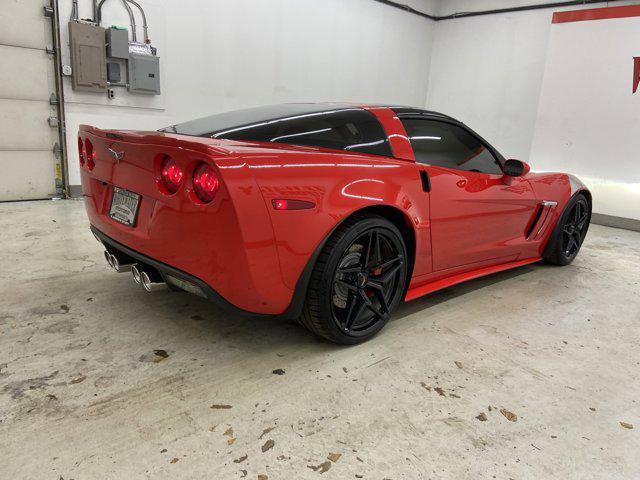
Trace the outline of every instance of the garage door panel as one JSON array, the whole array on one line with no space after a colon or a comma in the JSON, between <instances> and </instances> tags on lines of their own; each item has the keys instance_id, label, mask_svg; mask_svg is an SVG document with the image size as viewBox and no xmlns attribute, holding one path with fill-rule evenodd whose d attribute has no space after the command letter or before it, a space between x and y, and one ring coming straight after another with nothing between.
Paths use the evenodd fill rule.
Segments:
<instances>
[{"instance_id":1,"label":"garage door panel","mask_svg":"<svg viewBox=\"0 0 640 480\"><path fill-rule=\"evenodd\" d=\"M16 149L14 150L31 149L50 150L58 137L57 129L49 127L47 119L55 114L48 102L0 99L0 150Z\"/></svg>"},{"instance_id":2,"label":"garage door panel","mask_svg":"<svg viewBox=\"0 0 640 480\"><path fill-rule=\"evenodd\" d=\"M51 26L50 19L44 16L43 12L43 8L47 2L44 0L2 0L0 11L0 44L13 45L20 45L26 47L44 49L47 44L51 44Z\"/></svg>"},{"instance_id":3,"label":"garage door panel","mask_svg":"<svg viewBox=\"0 0 640 480\"><path fill-rule=\"evenodd\" d=\"M58 117L57 105L50 105L49 98L56 90L54 56L46 53L47 46L53 44L52 20L44 15L44 5L50 6L50 0L0 0L0 173L0 201L46 198L55 193L60 167L53 155L53 148L56 143L60 144L60 133L57 126L51 127L48 119Z\"/></svg>"},{"instance_id":4,"label":"garage door panel","mask_svg":"<svg viewBox=\"0 0 640 480\"><path fill-rule=\"evenodd\" d=\"M51 93L55 91L55 82L51 66L51 59L44 51L14 47L0 46L0 90L0 99L23 99L48 101Z\"/></svg>"},{"instance_id":5,"label":"garage door panel","mask_svg":"<svg viewBox=\"0 0 640 480\"><path fill-rule=\"evenodd\" d=\"M54 194L55 178L55 173L52 160L52 155L50 151L0 151L0 169L3 173L3 178L0 184L0 201L13 200L25 200L46 198Z\"/></svg>"}]
</instances>

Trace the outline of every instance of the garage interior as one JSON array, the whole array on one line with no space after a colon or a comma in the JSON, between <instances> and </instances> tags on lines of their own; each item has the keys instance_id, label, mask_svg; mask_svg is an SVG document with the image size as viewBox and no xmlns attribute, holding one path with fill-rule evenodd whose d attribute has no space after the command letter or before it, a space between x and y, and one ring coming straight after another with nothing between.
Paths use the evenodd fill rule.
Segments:
<instances>
[{"instance_id":1,"label":"garage interior","mask_svg":"<svg viewBox=\"0 0 640 480\"><path fill-rule=\"evenodd\" d=\"M420 0L396 2L375 0L185 1L138 0L136 4L110 0L94 5L91 0L7 0L0 15L0 275L0 479L253 478L258 480L300 478L440 479L640 478L640 162L640 1ZM147 293L127 276L113 275L90 231L82 199L77 138L79 124L118 129L153 130L209 114L253 106L302 101L364 102L413 106L443 112L469 124L507 157L526 160L534 171L562 171L577 175L593 192L593 223L576 262L564 268L538 263L457 285L402 305L382 334L359 346L341 347L318 340L293 322L231 316L202 298L182 293ZM92 32L73 32L99 18L111 40L108 51ZM91 64L95 51L109 59ZM124 54L112 47L124 40Z\"/></svg>"}]
</instances>

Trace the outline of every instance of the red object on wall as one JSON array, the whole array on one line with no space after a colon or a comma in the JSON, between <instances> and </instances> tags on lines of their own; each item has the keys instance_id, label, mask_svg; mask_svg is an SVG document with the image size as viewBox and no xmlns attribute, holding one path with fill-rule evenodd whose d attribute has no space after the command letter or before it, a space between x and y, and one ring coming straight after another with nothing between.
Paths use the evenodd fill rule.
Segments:
<instances>
[{"instance_id":1,"label":"red object on wall","mask_svg":"<svg viewBox=\"0 0 640 480\"><path fill-rule=\"evenodd\" d=\"M577 10L558 12L553 13L552 23L566 23L582 21L597 20L621 18L640 16L640 5L633 5L629 6L609 7Z\"/></svg>"},{"instance_id":2,"label":"red object on wall","mask_svg":"<svg viewBox=\"0 0 640 480\"><path fill-rule=\"evenodd\" d=\"M634 57L634 65L633 82L633 86L632 93L636 93L637 90L640 83L640 57Z\"/></svg>"}]
</instances>

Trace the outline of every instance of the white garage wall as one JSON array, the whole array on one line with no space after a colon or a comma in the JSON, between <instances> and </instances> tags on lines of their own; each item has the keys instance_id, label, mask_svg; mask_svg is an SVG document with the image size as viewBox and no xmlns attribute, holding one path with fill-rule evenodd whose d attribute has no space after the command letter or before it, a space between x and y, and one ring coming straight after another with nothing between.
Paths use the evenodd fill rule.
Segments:
<instances>
[{"instance_id":1,"label":"white garage wall","mask_svg":"<svg viewBox=\"0 0 640 480\"><path fill-rule=\"evenodd\" d=\"M436 23L427 102L427 107L447 113L464 121L490 141L506 156L527 160L530 154L545 64L553 11L574 10L582 7L568 7L499 14L440 21ZM547 3L543 0L442 0L437 10L437 15L448 15L452 13ZM604 2L584 7L589 8L605 6ZM615 2L615 5L633 4L637 2Z\"/></svg>"},{"instance_id":2,"label":"white garage wall","mask_svg":"<svg viewBox=\"0 0 640 480\"><path fill-rule=\"evenodd\" d=\"M531 155L537 168L547 170L557 168L555 164L560 158L564 168L577 174L592 190L594 198L594 210L599 213L640 220L640 93L632 94L633 57L640 56L640 17L633 17L554 24L552 28L535 133Z\"/></svg>"},{"instance_id":3,"label":"white garage wall","mask_svg":"<svg viewBox=\"0 0 640 480\"><path fill-rule=\"evenodd\" d=\"M221 111L270 103L300 101L342 101L389 102L423 106L426 96L434 22L371 0L188 0L176 1L140 0L149 17L150 36L161 58L161 97L132 96L119 88L116 100L107 100L106 95L72 92L69 79L65 79L66 113L71 185L79 184L76 137L78 124L87 123L103 128L156 129L169 124ZM128 25L128 16L118 0L109 0L104 4L103 25ZM436 5L434 0L412 0L412 7L431 13ZM91 17L91 0L80 0L80 17ZM69 18L72 0L60 0L61 18ZM62 45L68 44L66 20L62 28Z\"/></svg>"},{"instance_id":4,"label":"white garage wall","mask_svg":"<svg viewBox=\"0 0 640 480\"><path fill-rule=\"evenodd\" d=\"M430 71L427 107L453 116L462 120L490 141L507 157L527 159L531 145L545 61L548 34L552 10L492 15L436 22L433 54ZM449 4L462 2L443 2L449 8L441 14L472 10L461 4L459 10ZM473 10L482 10L482 2L475 1ZM487 8L495 8L494 2L487 2Z\"/></svg>"},{"instance_id":5,"label":"white garage wall","mask_svg":"<svg viewBox=\"0 0 640 480\"><path fill-rule=\"evenodd\" d=\"M499 14L442 21L436 23L426 107L447 113L464 121L495 145L505 156L529 161L534 169L568 171L588 176L588 182L595 194L594 212L637 219L638 213L631 217L630 208L617 204L619 198L612 194L622 185L612 177L610 164L601 163L587 172L567 157L563 149L551 150L546 148L544 161L531 154L552 23L553 11L576 10L581 6ZM546 2L542 0L442 0L437 11L439 16L458 12L510 7ZM638 4L638 1L617 2L611 6ZM605 2L584 7L591 8L607 6ZM640 164L636 162L633 168L640 172ZM609 187L598 188L598 183ZM568 111L567 115L580 114Z\"/></svg>"}]
</instances>

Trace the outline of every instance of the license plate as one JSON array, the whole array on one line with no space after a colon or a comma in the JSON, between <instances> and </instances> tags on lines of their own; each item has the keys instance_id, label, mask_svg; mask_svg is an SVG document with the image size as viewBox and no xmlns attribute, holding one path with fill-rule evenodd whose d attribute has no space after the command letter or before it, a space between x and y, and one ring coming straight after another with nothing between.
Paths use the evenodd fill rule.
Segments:
<instances>
[{"instance_id":1,"label":"license plate","mask_svg":"<svg viewBox=\"0 0 640 480\"><path fill-rule=\"evenodd\" d=\"M133 226L135 225L140 199L140 195L114 186L114 190L109 215L112 219L129 226Z\"/></svg>"}]
</instances>

